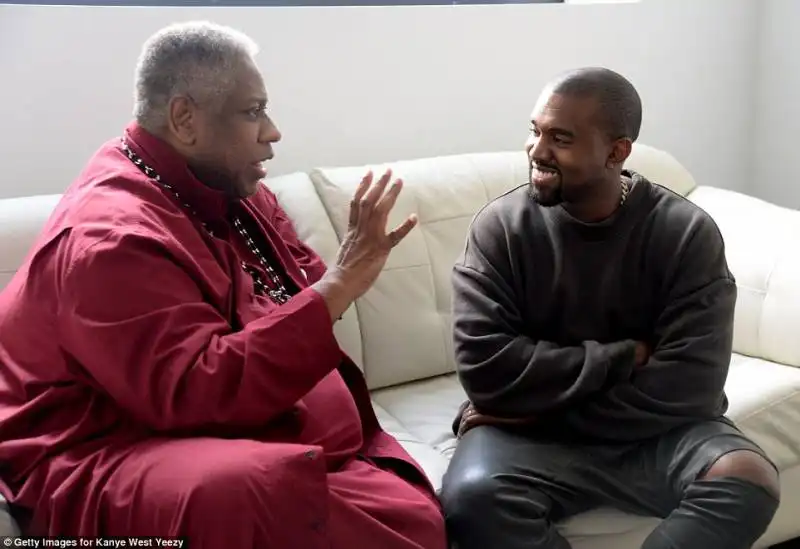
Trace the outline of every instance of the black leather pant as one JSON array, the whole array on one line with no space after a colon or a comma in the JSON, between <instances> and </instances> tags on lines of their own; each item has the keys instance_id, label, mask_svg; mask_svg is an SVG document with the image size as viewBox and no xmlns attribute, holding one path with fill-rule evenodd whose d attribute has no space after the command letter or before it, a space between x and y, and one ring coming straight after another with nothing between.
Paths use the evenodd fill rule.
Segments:
<instances>
[{"instance_id":1,"label":"black leather pant","mask_svg":"<svg viewBox=\"0 0 800 549\"><path fill-rule=\"evenodd\" d=\"M558 532L554 523L592 508L610 506L634 514L665 518L643 544L642 549L748 549L766 531L779 502L763 488L742 480L730 478L696 480L722 455L735 450L752 450L765 457L764 452L733 426L722 421L710 421L679 429L655 440L640 444L604 445L576 445L536 439L521 433L488 426L474 428L461 439L445 476L440 496L444 509L452 547L456 549L570 549L570 545Z\"/></svg>"}]
</instances>

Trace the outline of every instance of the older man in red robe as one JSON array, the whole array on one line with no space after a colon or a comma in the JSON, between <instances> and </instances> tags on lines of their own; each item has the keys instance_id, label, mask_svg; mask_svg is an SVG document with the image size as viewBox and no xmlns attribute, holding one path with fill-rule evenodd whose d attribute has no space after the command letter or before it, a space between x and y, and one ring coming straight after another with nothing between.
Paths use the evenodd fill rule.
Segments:
<instances>
[{"instance_id":1,"label":"older man in red robe","mask_svg":"<svg viewBox=\"0 0 800 549\"><path fill-rule=\"evenodd\" d=\"M154 535L187 537L193 549L297 548L308 549L442 549L446 546L443 519L431 486L416 462L378 425L361 372L339 347L332 331L335 320L374 283L392 248L414 227L414 216L387 232L387 217L401 189L401 182L366 175L353 199L349 230L334 264L328 267L300 240L276 199L260 182L280 134L266 112L267 94L254 60L256 45L240 32L207 23L187 23L165 28L146 42L136 72L135 119L120 137L102 146L60 202L24 264L0 297L0 491L15 507L25 532L42 535Z\"/></svg>"}]
</instances>

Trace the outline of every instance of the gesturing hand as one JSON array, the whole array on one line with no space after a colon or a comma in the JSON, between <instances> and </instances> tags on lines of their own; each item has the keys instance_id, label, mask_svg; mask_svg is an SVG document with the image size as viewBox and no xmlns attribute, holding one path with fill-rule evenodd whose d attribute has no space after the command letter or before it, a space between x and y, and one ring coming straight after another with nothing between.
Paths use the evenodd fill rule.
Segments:
<instances>
[{"instance_id":1,"label":"gesturing hand","mask_svg":"<svg viewBox=\"0 0 800 549\"><path fill-rule=\"evenodd\" d=\"M387 232L388 217L402 188L402 180L396 179L386 191L392 173L389 169L378 181L373 184L373 175L371 171L362 179L352 199L347 233L336 257L336 266L344 276L354 284L354 289L358 297L366 292L372 285L385 264L391 250L413 229L417 222L416 216L412 215L396 228Z\"/></svg>"},{"instance_id":2,"label":"gesturing hand","mask_svg":"<svg viewBox=\"0 0 800 549\"><path fill-rule=\"evenodd\" d=\"M329 308L334 318L338 318L354 300L363 295L374 283L385 264L392 249L407 236L417 223L417 215L411 215L398 226L387 233L388 217L402 189L402 181L396 178L389 187L392 171L388 169L378 181L373 183L373 174L369 171L359 185L351 201L347 232L337 254L335 263L317 285L318 289L328 301Z\"/></svg>"}]
</instances>

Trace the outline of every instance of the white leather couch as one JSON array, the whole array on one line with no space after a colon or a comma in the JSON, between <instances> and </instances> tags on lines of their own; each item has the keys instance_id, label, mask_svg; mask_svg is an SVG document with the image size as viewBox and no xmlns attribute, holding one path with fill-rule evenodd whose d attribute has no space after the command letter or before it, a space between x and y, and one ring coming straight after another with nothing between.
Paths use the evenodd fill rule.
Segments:
<instances>
[{"instance_id":1,"label":"white leather couch","mask_svg":"<svg viewBox=\"0 0 800 549\"><path fill-rule=\"evenodd\" d=\"M335 329L343 347L364 368L382 424L398 438L427 471L437 488L456 444L450 428L457 408L465 397L455 376L450 330L450 270L462 248L468 224L478 209L489 200L526 179L527 163L522 151L463 155L392 163L395 174L403 177L406 186L395 209L393 224L414 211L420 216L420 226L394 251L374 288L349 311ZM729 413L774 459L782 471L782 505L758 548L800 536L800 325L800 214L744 195L709 186L698 186L686 169L667 153L637 144L627 166L699 204L715 218L726 240L729 264L739 283L734 352L727 389L731 404ZM268 183L296 224L299 235L328 260L332 260L344 229L350 198L367 165L297 173L271 179ZM560 527L575 549L636 549L658 521L652 518L629 516L611 509L599 509L564 522ZM43 196L0 201L0 287L5 286L59 196ZM4 518L0 510L0 536ZM385 166L369 166L380 172Z\"/></svg>"}]
</instances>

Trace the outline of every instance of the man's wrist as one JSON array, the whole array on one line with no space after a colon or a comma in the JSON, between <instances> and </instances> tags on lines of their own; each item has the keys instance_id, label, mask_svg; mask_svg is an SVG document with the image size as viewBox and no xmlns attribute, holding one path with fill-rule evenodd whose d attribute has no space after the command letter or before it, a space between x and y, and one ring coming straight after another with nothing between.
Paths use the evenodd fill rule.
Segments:
<instances>
[{"instance_id":1,"label":"man's wrist","mask_svg":"<svg viewBox=\"0 0 800 549\"><path fill-rule=\"evenodd\" d=\"M357 296L352 284L349 284L343 276L337 271L327 271L321 279L311 287L321 295L327 306L333 322L341 318L350 306Z\"/></svg>"}]
</instances>

